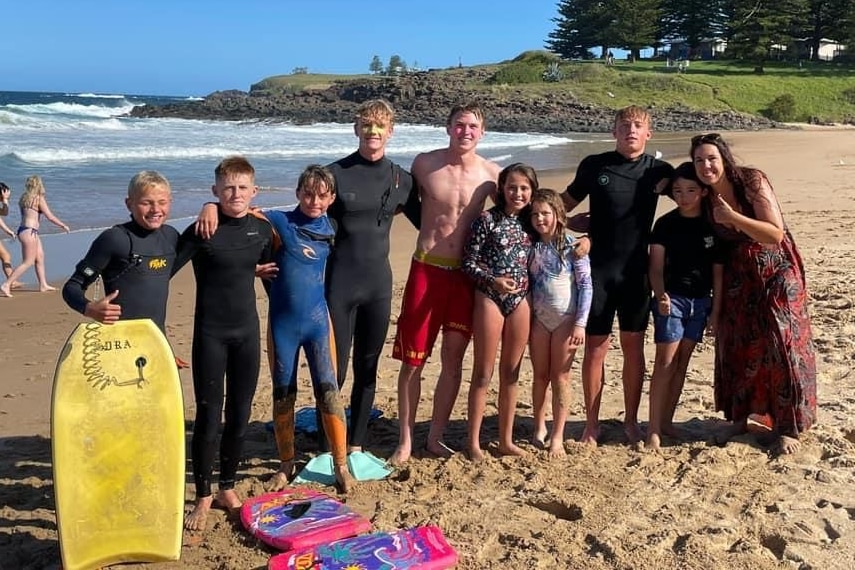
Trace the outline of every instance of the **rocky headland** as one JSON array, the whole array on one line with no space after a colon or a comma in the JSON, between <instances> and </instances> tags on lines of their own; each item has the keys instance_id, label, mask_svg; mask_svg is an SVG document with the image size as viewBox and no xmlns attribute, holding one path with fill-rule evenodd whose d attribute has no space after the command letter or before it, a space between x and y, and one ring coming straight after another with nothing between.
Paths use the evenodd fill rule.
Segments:
<instances>
[{"instance_id":1,"label":"rocky headland","mask_svg":"<svg viewBox=\"0 0 855 570\"><path fill-rule=\"evenodd\" d=\"M303 124L323 122L350 123L353 119L357 106L368 99L383 98L395 105L397 123L444 125L449 109L460 102L475 100L487 111L488 128L493 131L558 133L577 132L610 132L612 125L614 109L581 102L569 91L551 91L547 96L516 86L485 86L477 69L469 68L455 73L430 71L391 77L375 77L338 81L325 88L296 90L269 87L265 82L255 85L248 92L233 90L215 92L198 101L162 106L142 106L133 108L131 115L135 117L169 117L216 120L275 120ZM736 112L709 112L672 108L652 108L656 131L748 130L775 127L775 123L765 118Z\"/></svg>"}]
</instances>

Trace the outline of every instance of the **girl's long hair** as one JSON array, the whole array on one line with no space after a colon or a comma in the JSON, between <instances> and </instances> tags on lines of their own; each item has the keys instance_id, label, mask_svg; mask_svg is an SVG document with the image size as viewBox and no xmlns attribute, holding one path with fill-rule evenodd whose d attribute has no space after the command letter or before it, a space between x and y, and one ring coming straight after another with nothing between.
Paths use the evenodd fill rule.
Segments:
<instances>
[{"instance_id":1,"label":"girl's long hair","mask_svg":"<svg viewBox=\"0 0 855 570\"><path fill-rule=\"evenodd\" d=\"M513 163L504 168L500 173L498 179L498 189L495 203L503 212L507 205L504 193L504 187L510 174L517 173L522 175L527 178L533 193L539 188L538 178L535 169L528 165L523 163ZM527 215L528 210L524 210L521 214L521 220L523 215Z\"/></svg>"},{"instance_id":2,"label":"girl's long hair","mask_svg":"<svg viewBox=\"0 0 855 570\"><path fill-rule=\"evenodd\" d=\"M45 189L41 178L37 174L27 177L22 194L19 200L19 206L22 208L35 208L39 201L39 198L45 194Z\"/></svg>"},{"instance_id":3,"label":"girl's long hair","mask_svg":"<svg viewBox=\"0 0 855 570\"><path fill-rule=\"evenodd\" d=\"M556 226L552 239L552 244L563 258L566 241L565 239L567 222L566 219L566 212L561 198L557 191L549 188L539 188L533 191L531 201L532 206L536 203L543 203L549 206L553 211L556 222Z\"/></svg>"}]
</instances>

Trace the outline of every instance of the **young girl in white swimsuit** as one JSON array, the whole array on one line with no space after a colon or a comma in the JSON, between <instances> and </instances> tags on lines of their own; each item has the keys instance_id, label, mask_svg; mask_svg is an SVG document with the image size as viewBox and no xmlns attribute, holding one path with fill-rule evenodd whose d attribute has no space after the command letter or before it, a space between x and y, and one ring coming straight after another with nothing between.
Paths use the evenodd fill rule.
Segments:
<instances>
[{"instance_id":1,"label":"young girl in white swimsuit","mask_svg":"<svg viewBox=\"0 0 855 570\"><path fill-rule=\"evenodd\" d=\"M533 368L534 441L535 445L547 448L551 457L565 456L563 433L570 399L569 382L570 369L577 349L584 343L586 326L593 294L590 264L588 255L578 258L574 255L575 239L565 233L566 215L561 198L553 189L540 189L533 192L531 203L531 223L540 238L533 246L529 263L529 273L533 319L531 325L529 350ZM551 382L553 422L551 433L547 431L545 403L547 388Z\"/></svg>"}]
</instances>

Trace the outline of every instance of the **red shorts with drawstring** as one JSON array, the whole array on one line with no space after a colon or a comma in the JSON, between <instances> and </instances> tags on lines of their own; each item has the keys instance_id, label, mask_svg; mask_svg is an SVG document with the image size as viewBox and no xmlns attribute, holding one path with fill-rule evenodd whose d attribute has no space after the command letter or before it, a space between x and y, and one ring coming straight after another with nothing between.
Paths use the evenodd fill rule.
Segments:
<instances>
[{"instance_id":1,"label":"red shorts with drawstring","mask_svg":"<svg viewBox=\"0 0 855 570\"><path fill-rule=\"evenodd\" d=\"M432 265L413 259L406 286L393 349L392 358L413 366L422 366L430 355L440 329L446 332L454 331L471 338L474 298L474 288L471 279L458 268L449 268Z\"/></svg>"}]
</instances>

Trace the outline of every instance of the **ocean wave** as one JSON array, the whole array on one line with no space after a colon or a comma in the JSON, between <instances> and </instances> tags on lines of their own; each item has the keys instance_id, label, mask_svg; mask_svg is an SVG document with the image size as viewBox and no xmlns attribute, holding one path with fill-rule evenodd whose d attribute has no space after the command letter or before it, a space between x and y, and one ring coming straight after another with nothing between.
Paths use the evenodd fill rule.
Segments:
<instances>
[{"instance_id":1,"label":"ocean wave","mask_svg":"<svg viewBox=\"0 0 855 570\"><path fill-rule=\"evenodd\" d=\"M125 99L124 104L116 106L86 105L75 103L56 102L43 104L10 104L0 107L0 110L5 109L22 114L43 116L48 115L58 115L88 117L108 118L123 115L129 113L135 106Z\"/></svg>"},{"instance_id":2,"label":"ocean wave","mask_svg":"<svg viewBox=\"0 0 855 570\"><path fill-rule=\"evenodd\" d=\"M106 94L84 93L80 93L76 94L72 93L66 93L65 95L69 97L91 98L114 99L121 99L125 98L125 95L119 94Z\"/></svg>"}]
</instances>

